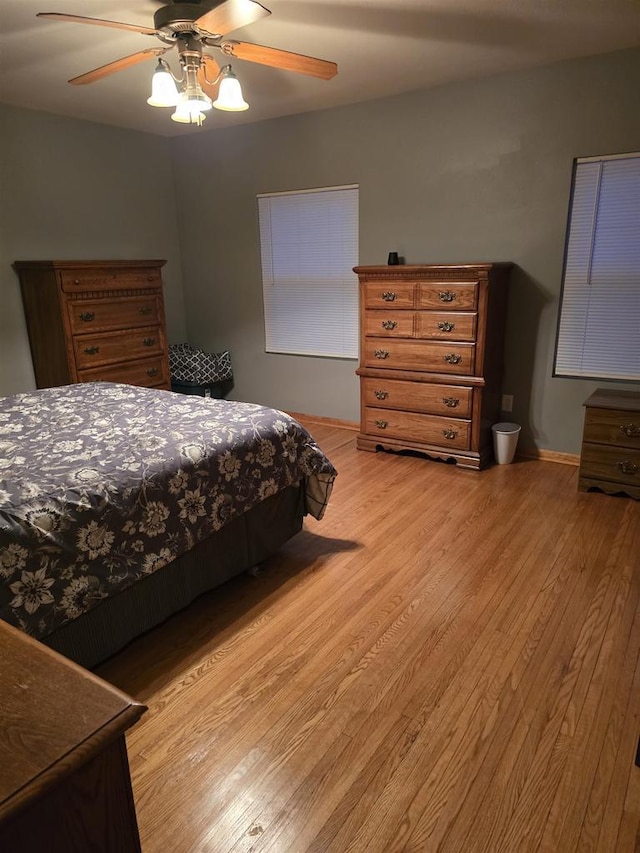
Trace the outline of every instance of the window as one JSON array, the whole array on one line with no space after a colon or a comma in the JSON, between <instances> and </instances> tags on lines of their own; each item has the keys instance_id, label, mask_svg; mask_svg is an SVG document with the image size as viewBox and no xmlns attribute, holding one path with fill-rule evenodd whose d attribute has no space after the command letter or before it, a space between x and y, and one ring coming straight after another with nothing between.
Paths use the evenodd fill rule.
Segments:
<instances>
[{"instance_id":1,"label":"window","mask_svg":"<svg viewBox=\"0 0 640 853\"><path fill-rule=\"evenodd\" d=\"M349 358L358 358L358 281L352 270L358 263L358 186L342 186L287 193L262 194L258 198L266 342L266 352Z\"/></svg>"},{"instance_id":2,"label":"window","mask_svg":"<svg viewBox=\"0 0 640 853\"><path fill-rule=\"evenodd\" d=\"M576 161L571 198L556 351L554 375L563 376L625 380L640 380L640 154L580 159Z\"/></svg>"}]
</instances>

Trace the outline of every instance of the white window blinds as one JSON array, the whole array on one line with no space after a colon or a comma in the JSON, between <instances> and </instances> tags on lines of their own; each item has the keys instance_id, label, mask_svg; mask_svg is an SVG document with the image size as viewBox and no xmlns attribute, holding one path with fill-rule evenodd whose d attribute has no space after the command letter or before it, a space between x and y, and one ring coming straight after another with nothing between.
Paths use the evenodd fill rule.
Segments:
<instances>
[{"instance_id":1,"label":"white window blinds","mask_svg":"<svg viewBox=\"0 0 640 853\"><path fill-rule=\"evenodd\" d=\"M288 193L258 195L266 342L266 351L271 352L349 358L358 358L358 281L352 270L358 263L358 186L348 186Z\"/></svg>"},{"instance_id":2,"label":"white window blinds","mask_svg":"<svg viewBox=\"0 0 640 853\"><path fill-rule=\"evenodd\" d=\"M587 159L576 161L569 221L554 375L563 376L632 380L640 379L640 154Z\"/></svg>"}]
</instances>

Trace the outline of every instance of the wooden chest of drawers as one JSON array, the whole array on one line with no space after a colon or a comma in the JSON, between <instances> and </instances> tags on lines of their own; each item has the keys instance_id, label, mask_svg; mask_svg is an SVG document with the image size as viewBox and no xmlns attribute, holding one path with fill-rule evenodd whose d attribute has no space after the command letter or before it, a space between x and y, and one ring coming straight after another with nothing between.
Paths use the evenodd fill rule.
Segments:
<instances>
[{"instance_id":1,"label":"wooden chest of drawers","mask_svg":"<svg viewBox=\"0 0 640 853\"><path fill-rule=\"evenodd\" d=\"M61 262L57 261L19 261L13 264L19 275L37 387L41 388L80 382L102 380L169 389L170 383L161 274L162 260Z\"/></svg>"},{"instance_id":2,"label":"wooden chest of drawers","mask_svg":"<svg viewBox=\"0 0 640 853\"><path fill-rule=\"evenodd\" d=\"M512 265L508 263L464 265L377 266L355 267L360 283L360 333L361 430L356 443L361 450L414 450L477 470L492 461L491 425L499 419L508 276Z\"/></svg>"},{"instance_id":3,"label":"wooden chest of drawers","mask_svg":"<svg viewBox=\"0 0 640 853\"><path fill-rule=\"evenodd\" d=\"M578 484L579 490L586 491L591 488L598 488L609 494L623 493L640 500L640 393L636 392L599 389L585 403L585 418Z\"/></svg>"}]
</instances>

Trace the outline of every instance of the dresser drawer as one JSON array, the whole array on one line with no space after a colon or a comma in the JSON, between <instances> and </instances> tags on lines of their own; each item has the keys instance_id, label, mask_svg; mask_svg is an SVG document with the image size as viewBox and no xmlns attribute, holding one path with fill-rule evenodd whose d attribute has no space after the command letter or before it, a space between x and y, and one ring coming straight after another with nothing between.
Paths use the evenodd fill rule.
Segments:
<instances>
[{"instance_id":1,"label":"dresser drawer","mask_svg":"<svg viewBox=\"0 0 640 853\"><path fill-rule=\"evenodd\" d=\"M478 282L423 282L418 285L416 308L435 309L445 307L449 310L476 310L477 304Z\"/></svg>"},{"instance_id":2,"label":"dresser drawer","mask_svg":"<svg viewBox=\"0 0 640 853\"><path fill-rule=\"evenodd\" d=\"M114 289L138 289L152 285L160 287L161 282L160 270L152 268L130 268L124 267L116 269L105 267L94 267L90 269L73 269L63 270L59 272L62 290L66 292Z\"/></svg>"},{"instance_id":3,"label":"dresser drawer","mask_svg":"<svg viewBox=\"0 0 640 853\"><path fill-rule=\"evenodd\" d=\"M466 420L459 420L425 414L366 407L365 412L365 432L370 435L412 441L460 450L468 450L470 445L470 422Z\"/></svg>"},{"instance_id":4,"label":"dresser drawer","mask_svg":"<svg viewBox=\"0 0 640 853\"><path fill-rule=\"evenodd\" d=\"M365 317L365 333L370 336L407 337L413 337L414 333L414 313L406 311L367 311Z\"/></svg>"},{"instance_id":5,"label":"dresser drawer","mask_svg":"<svg viewBox=\"0 0 640 853\"><path fill-rule=\"evenodd\" d=\"M594 444L585 442L582 447L580 471L579 476L583 478L613 482L621 484L640 487L640 449L636 450L620 447L613 447L601 444Z\"/></svg>"},{"instance_id":6,"label":"dresser drawer","mask_svg":"<svg viewBox=\"0 0 640 853\"><path fill-rule=\"evenodd\" d=\"M122 361L137 359L164 352L164 342L160 326L148 326L136 329L116 332L108 332L96 335L88 335L74 336L73 341L77 369L81 370L92 367Z\"/></svg>"},{"instance_id":7,"label":"dresser drawer","mask_svg":"<svg viewBox=\"0 0 640 853\"><path fill-rule=\"evenodd\" d=\"M388 379L380 379L362 378L362 397L366 406L388 408L464 418L470 418L472 409L472 389L468 387L425 383Z\"/></svg>"},{"instance_id":8,"label":"dresser drawer","mask_svg":"<svg viewBox=\"0 0 640 853\"><path fill-rule=\"evenodd\" d=\"M421 311L416 313L416 337L422 338L447 339L465 341L474 341L476 336L476 323L477 315L473 313L466 313L427 311Z\"/></svg>"},{"instance_id":9,"label":"dresser drawer","mask_svg":"<svg viewBox=\"0 0 640 853\"><path fill-rule=\"evenodd\" d=\"M363 284L364 292L364 308L413 309L415 301L415 283L409 282L370 283Z\"/></svg>"},{"instance_id":10,"label":"dresser drawer","mask_svg":"<svg viewBox=\"0 0 640 853\"><path fill-rule=\"evenodd\" d=\"M155 325L162 323L162 312L157 295L150 295L146 297L127 297L111 300L84 300L72 301L68 303L69 316L72 333L90 333L94 331L105 331L111 329L121 329L139 326Z\"/></svg>"},{"instance_id":11,"label":"dresser drawer","mask_svg":"<svg viewBox=\"0 0 640 853\"><path fill-rule=\"evenodd\" d=\"M640 412L610 409L589 408L586 410L583 440L589 442L613 445L640 450Z\"/></svg>"},{"instance_id":12,"label":"dresser drawer","mask_svg":"<svg viewBox=\"0 0 640 853\"><path fill-rule=\"evenodd\" d=\"M105 366L98 368L83 370L78 372L78 381L82 382L99 381L115 382L140 386L169 388L170 384L167 361L163 356L134 362L129 362L122 364Z\"/></svg>"},{"instance_id":13,"label":"dresser drawer","mask_svg":"<svg viewBox=\"0 0 640 853\"><path fill-rule=\"evenodd\" d=\"M472 375L474 370L475 348L473 344L453 342L449 343L442 342L410 341L390 339L384 340L366 337L365 342L364 365L371 367L386 367L392 369L403 369L462 375Z\"/></svg>"}]
</instances>

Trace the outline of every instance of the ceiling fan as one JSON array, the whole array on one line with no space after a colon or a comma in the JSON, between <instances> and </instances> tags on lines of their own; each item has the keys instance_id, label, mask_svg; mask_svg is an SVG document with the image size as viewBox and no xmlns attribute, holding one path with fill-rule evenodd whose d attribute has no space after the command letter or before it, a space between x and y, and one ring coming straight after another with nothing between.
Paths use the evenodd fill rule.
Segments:
<instances>
[{"instance_id":1,"label":"ceiling fan","mask_svg":"<svg viewBox=\"0 0 640 853\"><path fill-rule=\"evenodd\" d=\"M79 23L119 29L157 38L164 46L147 48L72 78L69 82L74 85L91 83L154 57L158 58L151 97L147 102L154 106L176 106L173 120L201 124L203 113L213 105L221 109L234 110L247 109L230 64L221 68L211 54L204 52L205 48L218 49L223 55L328 80L337 74L337 63L283 50L227 38L227 34L269 15L270 11L255 0L225 0L216 3L172 2L159 8L154 14L152 27L57 12L39 12L37 16L53 21ZM166 62L161 57L176 46L183 74L182 79L175 78ZM176 88L175 83L182 84L182 92ZM231 94L223 96L223 87Z\"/></svg>"}]
</instances>

